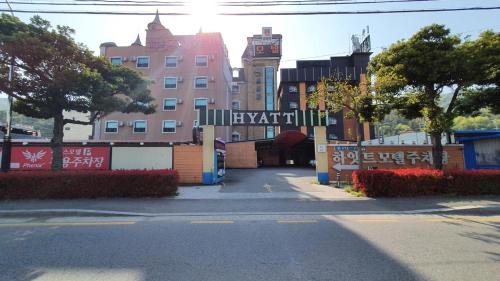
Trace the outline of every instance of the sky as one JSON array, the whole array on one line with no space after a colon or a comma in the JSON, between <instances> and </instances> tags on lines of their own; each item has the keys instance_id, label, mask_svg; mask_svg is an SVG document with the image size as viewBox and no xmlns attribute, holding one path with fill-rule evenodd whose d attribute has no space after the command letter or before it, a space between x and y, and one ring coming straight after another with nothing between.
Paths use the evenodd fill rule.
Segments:
<instances>
[{"instance_id":1,"label":"sky","mask_svg":"<svg viewBox=\"0 0 500 281\"><path fill-rule=\"evenodd\" d=\"M161 22L174 34L179 35L196 34L201 27L203 32L221 32L228 50L232 67L241 67L241 56L246 44L246 37L261 33L261 27L271 27L274 34L278 33L283 35L281 68L294 67L296 59L324 59L329 57L349 54L352 34L361 34L362 30L369 26L371 36L372 50L375 55L398 40L408 38L422 27L433 23L444 24L454 33L475 38L484 30L489 29L499 32L500 28L500 10L427 13L357 15L270 16L216 16L215 12L227 12L242 11L251 12L274 11L349 11L372 10L451 8L485 6L500 6L500 0L444 0L424 2L404 3L342 5L321 6L219 8L212 0L194 0L186 7L160 7L152 6L144 7L60 6L50 6L11 4L12 9L118 11L155 12L157 8L160 13L177 12L177 11L194 13L188 16L160 16ZM154 16L74 15L63 15L43 14L42 17L48 20L54 25L67 25L76 30L75 40L84 44L98 55L99 45L103 42L114 42L120 46L130 45L139 33L144 44L147 24L153 20ZM34 14L15 13L25 22ZM74 0L44 0L48 2L62 2L75 3ZM7 9L7 5L2 1L0 9ZM34 3L42 0L25 0ZM8 0L12 2L21 0Z\"/></svg>"}]
</instances>

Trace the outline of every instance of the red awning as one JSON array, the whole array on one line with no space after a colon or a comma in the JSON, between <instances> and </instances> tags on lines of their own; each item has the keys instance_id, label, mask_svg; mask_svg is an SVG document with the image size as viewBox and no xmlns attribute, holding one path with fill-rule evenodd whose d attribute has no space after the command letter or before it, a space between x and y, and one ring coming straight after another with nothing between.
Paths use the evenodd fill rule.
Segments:
<instances>
[{"instance_id":1,"label":"red awning","mask_svg":"<svg viewBox=\"0 0 500 281\"><path fill-rule=\"evenodd\" d=\"M275 137L274 144L281 148L287 149L292 147L300 143L306 139L307 139L307 136L301 132L293 130L294 131L285 131L281 133L277 136Z\"/></svg>"}]
</instances>

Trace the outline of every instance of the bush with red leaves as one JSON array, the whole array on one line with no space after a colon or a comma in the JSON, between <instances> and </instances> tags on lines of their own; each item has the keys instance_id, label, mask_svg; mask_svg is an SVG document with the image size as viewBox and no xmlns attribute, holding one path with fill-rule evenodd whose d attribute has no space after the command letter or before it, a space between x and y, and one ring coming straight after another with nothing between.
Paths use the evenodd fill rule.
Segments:
<instances>
[{"instance_id":1,"label":"bush with red leaves","mask_svg":"<svg viewBox=\"0 0 500 281\"><path fill-rule=\"evenodd\" d=\"M354 190L363 192L367 197L393 197L408 196L431 195L445 194L468 195L500 194L500 170L444 170L444 171L428 169L397 169L393 170L366 170L354 171L352 175L354 186Z\"/></svg>"},{"instance_id":2,"label":"bush with red leaves","mask_svg":"<svg viewBox=\"0 0 500 281\"><path fill-rule=\"evenodd\" d=\"M81 171L61 171L57 172L47 171L14 171L0 174L0 200L21 199L61 199L84 198L119 197L161 197L175 194L178 188L179 178L177 171L173 170L130 170L98 171L83 170Z\"/></svg>"}]
</instances>

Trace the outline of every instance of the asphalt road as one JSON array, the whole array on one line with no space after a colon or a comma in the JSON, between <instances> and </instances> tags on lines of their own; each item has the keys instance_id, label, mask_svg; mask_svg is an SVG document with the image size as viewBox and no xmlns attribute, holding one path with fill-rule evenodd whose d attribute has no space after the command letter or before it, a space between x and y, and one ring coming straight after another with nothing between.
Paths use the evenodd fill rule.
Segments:
<instances>
[{"instance_id":1,"label":"asphalt road","mask_svg":"<svg viewBox=\"0 0 500 281\"><path fill-rule=\"evenodd\" d=\"M196 216L140 218L37 218L33 219L9 218L0 219L0 281L99 280L140 281L189 280L378 280L384 281L421 280L470 280L497 281L500 274L500 216L399 215L352 215L332 216L318 215L310 216L274 215L270 213L265 215L239 216Z\"/></svg>"}]
</instances>

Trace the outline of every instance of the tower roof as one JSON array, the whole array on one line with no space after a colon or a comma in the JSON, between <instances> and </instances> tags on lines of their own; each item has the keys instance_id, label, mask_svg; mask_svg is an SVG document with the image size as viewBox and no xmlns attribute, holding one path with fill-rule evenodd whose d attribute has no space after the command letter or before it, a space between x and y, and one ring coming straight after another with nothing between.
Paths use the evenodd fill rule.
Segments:
<instances>
[{"instance_id":1,"label":"tower roof","mask_svg":"<svg viewBox=\"0 0 500 281\"><path fill-rule=\"evenodd\" d=\"M139 34L138 33L136 40L130 45L133 46L142 46L142 45Z\"/></svg>"},{"instance_id":2,"label":"tower roof","mask_svg":"<svg viewBox=\"0 0 500 281\"><path fill-rule=\"evenodd\" d=\"M157 9L156 14L154 20L150 23L148 25L148 29L165 29L165 28L162 24L159 17L159 13Z\"/></svg>"}]
</instances>

